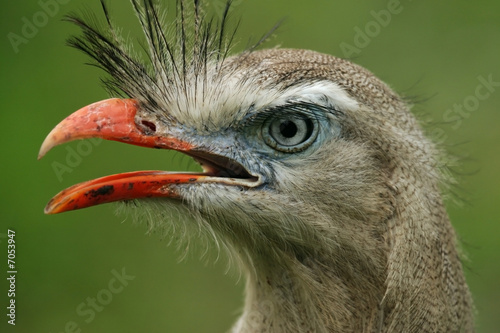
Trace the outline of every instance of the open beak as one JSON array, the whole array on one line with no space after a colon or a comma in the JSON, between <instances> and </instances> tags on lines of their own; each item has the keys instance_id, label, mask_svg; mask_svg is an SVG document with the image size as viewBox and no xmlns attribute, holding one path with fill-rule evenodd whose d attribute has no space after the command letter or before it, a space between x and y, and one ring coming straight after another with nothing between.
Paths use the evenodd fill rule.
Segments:
<instances>
[{"instance_id":1,"label":"open beak","mask_svg":"<svg viewBox=\"0 0 500 333\"><path fill-rule=\"evenodd\" d=\"M42 157L53 147L73 140L89 138L99 138L127 143L145 147L171 149L183 152L195 158L202 166L206 173L175 173L163 171L141 171L118 174L104 177L78 184L63 190L50 200L45 209L45 214L54 214L115 201L157 197L180 198L175 185L199 182L217 182L232 185L255 186L257 181L241 167L238 175L233 171L229 177L224 166L228 161L224 158L193 151L194 145L170 136L157 135L154 124L146 122L136 124L136 114L140 107L139 103L132 99L115 99L106 100L89 105L73 113L57 125L48 135L41 146L38 158Z\"/></svg>"}]
</instances>

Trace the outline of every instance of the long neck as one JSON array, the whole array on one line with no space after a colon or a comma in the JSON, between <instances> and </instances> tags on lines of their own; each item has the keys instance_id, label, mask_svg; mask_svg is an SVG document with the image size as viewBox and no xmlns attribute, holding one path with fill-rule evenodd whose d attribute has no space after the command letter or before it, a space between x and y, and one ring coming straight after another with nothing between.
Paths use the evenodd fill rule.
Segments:
<instances>
[{"instance_id":1,"label":"long neck","mask_svg":"<svg viewBox=\"0 0 500 333\"><path fill-rule=\"evenodd\" d=\"M472 300L465 279L456 243L456 236L437 190L427 191L412 187L412 182L410 178L405 186L413 189L412 197L404 193L397 194L397 199L400 203L393 219L388 222L387 238L389 242L389 251L386 274L387 278L385 295L381 303L384 315L382 332L474 332Z\"/></svg>"},{"instance_id":2,"label":"long neck","mask_svg":"<svg viewBox=\"0 0 500 333\"><path fill-rule=\"evenodd\" d=\"M439 197L430 196L428 192L422 191L413 195L422 196L417 203L410 198L396 194L396 200L403 204L399 205L391 219L384 221L385 231L380 240L387 247L382 247L384 262L379 265L368 265L366 258L344 248L339 255L300 257L287 253L271 256L265 252L253 253L251 262L248 262L246 297L244 313L233 329L234 333L273 332L410 332L473 332L472 302L465 280L455 243L455 235ZM270 257L278 257L283 260L268 261ZM425 209L416 207L425 203ZM367 255L376 256L374 251Z\"/></svg>"},{"instance_id":3,"label":"long neck","mask_svg":"<svg viewBox=\"0 0 500 333\"><path fill-rule=\"evenodd\" d=\"M470 293L466 283L457 247L455 232L450 222L441 196L440 185L441 176L436 167L439 163L428 157L436 155L430 143L421 136L416 138L407 137L408 141L387 149L394 152L392 170L388 183L393 193L394 210L393 215L386 223L387 228L384 237L387 241L388 249L386 272L385 292L381 304L383 315L381 332L474 332L473 307Z\"/></svg>"},{"instance_id":4,"label":"long neck","mask_svg":"<svg viewBox=\"0 0 500 333\"><path fill-rule=\"evenodd\" d=\"M289 261L285 260L286 264L280 263L257 267L259 268L248 273L246 293L247 298L243 315L233 329L234 333L274 332L370 332L379 323L379 309L378 305L383 296L383 282L376 277L359 270L360 266L356 262L349 268L350 272L336 270L334 264L315 260Z\"/></svg>"}]
</instances>

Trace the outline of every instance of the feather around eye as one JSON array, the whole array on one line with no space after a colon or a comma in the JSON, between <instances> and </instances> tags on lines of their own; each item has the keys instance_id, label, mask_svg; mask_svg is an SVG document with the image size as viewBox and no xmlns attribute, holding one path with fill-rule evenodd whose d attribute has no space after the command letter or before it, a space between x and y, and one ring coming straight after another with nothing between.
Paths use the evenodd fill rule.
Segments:
<instances>
[{"instance_id":1,"label":"feather around eye","mask_svg":"<svg viewBox=\"0 0 500 333\"><path fill-rule=\"evenodd\" d=\"M249 112L243 123L243 127L262 125L265 121L271 117L277 117L287 115L296 114L298 118L308 117L313 118L319 121L323 119L330 119L331 116L338 118L342 116L343 112L335 108L321 105L309 102L290 102L285 104L271 107L259 111Z\"/></svg>"}]
</instances>

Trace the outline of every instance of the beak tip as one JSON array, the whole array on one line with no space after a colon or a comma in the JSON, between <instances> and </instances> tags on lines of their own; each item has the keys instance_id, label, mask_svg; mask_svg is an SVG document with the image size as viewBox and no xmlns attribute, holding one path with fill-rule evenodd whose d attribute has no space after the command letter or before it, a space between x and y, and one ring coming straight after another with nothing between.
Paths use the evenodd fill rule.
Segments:
<instances>
[{"instance_id":1,"label":"beak tip","mask_svg":"<svg viewBox=\"0 0 500 333\"><path fill-rule=\"evenodd\" d=\"M37 158L39 160L44 157L49 150L51 150L52 147L46 144L46 142L44 142L40 148Z\"/></svg>"},{"instance_id":2,"label":"beak tip","mask_svg":"<svg viewBox=\"0 0 500 333\"><path fill-rule=\"evenodd\" d=\"M44 210L44 214L47 215L52 215L58 213L55 209L56 207L52 205L51 204L53 200L52 200L45 206Z\"/></svg>"},{"instance_id":3,"label":"beak tip","mask_svg":"<svg viewBox=\"0 0 500 333\"><path fill-rule=\"evenodd\" d=\"M53 133L58 129L57 125L47 136L44 140L40 148L38 155L38 160L39 160L47 154L54 146L58 145L58 143L56 137Z\"/></svg>"}]
</instances>

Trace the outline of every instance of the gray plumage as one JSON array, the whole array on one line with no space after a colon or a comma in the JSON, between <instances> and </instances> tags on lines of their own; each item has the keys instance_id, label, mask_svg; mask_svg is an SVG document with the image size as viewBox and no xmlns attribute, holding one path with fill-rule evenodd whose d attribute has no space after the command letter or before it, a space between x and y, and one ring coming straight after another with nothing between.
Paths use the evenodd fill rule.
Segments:
<instances>
[{"instance_id":1,"label":"gray plumage","mask_svg":"<svg viewBox=\"0 0 500 333\"><path fill-rule=\"evenodd\" d=\"M444 207L441 192L446 186L448 176L440 157L442 153L427 139L406 102L368 71L343 59L306 50L274 49L257 51L253 48L228 58L229 44L225 35L225 17L218 28L205 21L196 0L192 11L182 2L176 37L165 36L159 13L151 1L132 1L147 36L150 64L145 64L130 54L110 23L107 34L74 17L69 19L82 26L85 36L72 39L71 44L85 51L110 74L109 89L137 99L142 107L137 119L155 124L157 133L173 134L197 144L198 154L210 153L236 163L228 168L236 176L244 174L258 179L258 186L250 187L209 183L177 186L182 201L166 199L144 200L137 210L154 210L163 220L150 221L156 226L183 223L164 218L167 211L176 211L188 227L202 230L235 257L247 277L246 298L243 314L233 328L233 332L473 332L472 300L464 278L454 232ZM312 111L322 129L310 147L291 153L275 151L257 141L263 138L260 129L267 118L284 116L295 109Z\"/></svg>"}]
</instances>

